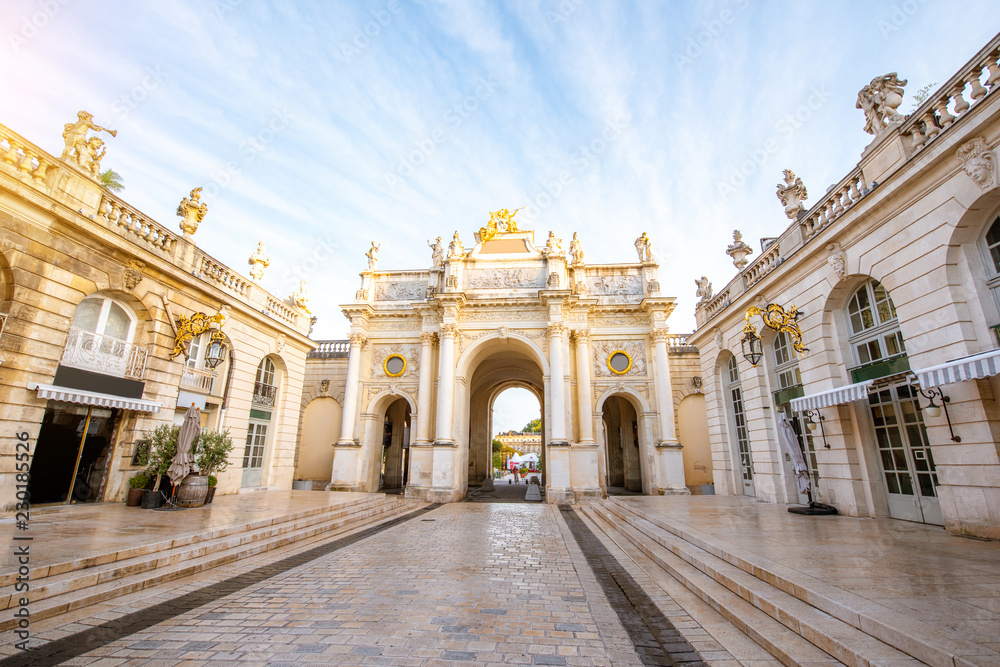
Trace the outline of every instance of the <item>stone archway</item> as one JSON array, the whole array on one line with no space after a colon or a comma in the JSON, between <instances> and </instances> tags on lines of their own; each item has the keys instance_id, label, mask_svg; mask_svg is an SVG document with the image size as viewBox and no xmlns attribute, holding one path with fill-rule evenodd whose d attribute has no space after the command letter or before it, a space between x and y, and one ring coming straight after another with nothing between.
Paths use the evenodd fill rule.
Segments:
<instances>
[{"instance_id":1,"label":"stone archway","mask_svg":"<svg viewBox=\"0 0 1000 667\"><path fill-rule=\"evenodd\" d=\"M474 349L469 349L460 361L460 369L466 371L458 377L459 392L456 399L459 429L456 433L459 447L457 478L461 480L463 496L469 488L478 487L491 469L492 435L492 407L496 398L503 390L513 387L525 388L534 394L539 402L542 424L542 458L543 484L547 485L550 478L548 448L550 440L545 407L545 361L539 350L529 343L514 337L495 337L479 343Z\"/></svg>"},{"instance_id":2,"label":"stone archway","mask_svg":"<svg viewBox=\"0 0 1000 667\"><path fill-rule=\"evenodd\" d=\"M383 420L381 460L378 491L395 491L404 489L408 479L408 458L411 435L411 413L409 404L404 398L398 398L385 408Z\"/></svg>"}]
</instances>

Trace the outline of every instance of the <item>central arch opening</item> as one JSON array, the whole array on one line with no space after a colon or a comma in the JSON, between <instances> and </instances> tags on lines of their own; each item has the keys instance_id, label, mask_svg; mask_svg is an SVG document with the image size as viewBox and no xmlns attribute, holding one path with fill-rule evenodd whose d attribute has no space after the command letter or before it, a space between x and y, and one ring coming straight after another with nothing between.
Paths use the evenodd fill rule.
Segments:
<instances>
[{"instance_id":1,"label":"central arch opening","mask_svg":"<svg viewBox=\"0 0 1000 667\"><path fill-rule=\"evenodd\" d=\"M522 387L510 387L500 391L494 399L491 412L492 454L492 476L498 483L515 484L525 483L533 475L542 481L543 459L541 409L538 399L530 390Z\"/></svg>"},{"instance_id":2,"label":"central arch opening","mask_svg":"<svg viewBox=\"0 0 1000 667\"><path fill-rule=\"evenodd\" d=\"M519 340L512 337L484 341L469 353L466 366L471 372L468 376L468 434L467 447L463 447L466 486L468 490L480 488L485 481L493 477L494 466L493 441L500 430L520 430L535 418L541 423L538 435L536 475L540 484L544 486L547 478L544 403L544 374L537 350L525 341ZM523 412L514 421L506 422L503 429L494 420L494 407L498 405L502 409L508 399L496 401L509 390L516 390L510 395L522 397L518 401L521 405L530 406L528 414Z\"/></svg>"},{"instance_id":3,"label":"central arch opening","mask_svg":"<svg viewBox=\"0 0 1000 667\"><path fill-rule=\"evenodd\" d=\"M642 493L643 489L641 462L644 445L643 430L640 426L637 409L630 398L623 394L615 394L608 397L603 405L602 418L605 445L607 494L612 495L630 493Z\"/></svg>"}]
</instances>

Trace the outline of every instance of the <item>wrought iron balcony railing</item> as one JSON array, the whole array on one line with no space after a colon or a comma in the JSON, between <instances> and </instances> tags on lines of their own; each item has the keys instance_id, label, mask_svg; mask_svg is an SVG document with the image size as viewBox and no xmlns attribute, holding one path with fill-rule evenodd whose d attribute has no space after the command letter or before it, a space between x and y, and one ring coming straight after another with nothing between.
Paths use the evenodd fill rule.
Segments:
<instances>
[{"instance_id":1,"label":"wrought iron balcony railing","mask_svg":"<svg viewBox=\"0 0 1000 667\"><path fill-rule=\"evenodd\" d=\"M148 353L146 349L116 338L99 334L71 326L61 360L62 365L114 376L137 380L144 380Z\"/></svg>"},{"instance_id":2,"label":"wrought iron balcony railing","mask_svg":"<svg viewBox=\"0 0 1000 667\"><path fill-rule=\"evenodd\" d=\"M252 398L252 403L257 406L273 407L276 401L277 387L273 385L255 382Z\"/></svg>"}]
</instances>

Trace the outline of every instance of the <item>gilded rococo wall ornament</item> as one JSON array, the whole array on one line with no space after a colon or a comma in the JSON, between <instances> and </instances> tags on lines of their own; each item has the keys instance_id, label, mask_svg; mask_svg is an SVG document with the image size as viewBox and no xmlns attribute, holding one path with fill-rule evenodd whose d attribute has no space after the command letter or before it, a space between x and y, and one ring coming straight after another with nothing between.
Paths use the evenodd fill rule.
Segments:
<instances>
[{"instance_id":1,"label":"gilded rococo wall ornament","mask_svg":"<svg viewBox=\"0 0 1000 667\"><path fill-rule=\"evenodd\" d=\"M212 340L222 340L224 336L219 329L225 321L225 315L221 311L215 315L209 316L201 312L195 313L189 317L181 315L177 320L175 346L170 355L171 359L187 351L190 341L213 328Z\"/></svg>"}]
</instances>

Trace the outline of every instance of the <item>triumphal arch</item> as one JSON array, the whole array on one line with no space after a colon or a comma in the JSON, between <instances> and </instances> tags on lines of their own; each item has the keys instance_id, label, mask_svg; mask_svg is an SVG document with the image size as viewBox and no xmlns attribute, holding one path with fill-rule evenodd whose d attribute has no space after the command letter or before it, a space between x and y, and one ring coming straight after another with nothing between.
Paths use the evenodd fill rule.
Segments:
<instances>
[{"instance_id":1,"label":"triumphal arch","mask_svg":"<svg viewBox=\"0 0 1000 667\"><path fill-rule=\"evenodd\" d=\"M377 267L379 246L373 242L355 301L342 306L351 326L341 426L334 448L330 489L376 491L383 487L404 488L407 496L435 502L459 501L491 473L492 402L507 387L524 387L536 395L542 408L542 468L546 499L552 503L600 497L613 487L650 494L687 492L681 443L676 432L671 350L687 351L683 337L668 334L667 323L675 299L660 295L657 263L647 235L635 240L636 263L588 265L576 233L567 247L551 231L543 246L536 245L534 232L519 229L514 214L505 209L492 213L467 250L456 231L450 242L431 241L431 268L383 271Z\"/></svg>"}]
</instances>

